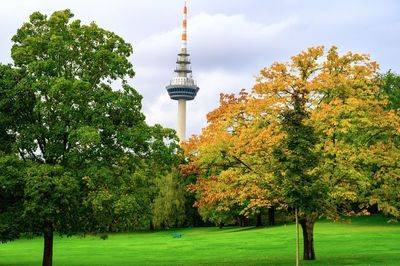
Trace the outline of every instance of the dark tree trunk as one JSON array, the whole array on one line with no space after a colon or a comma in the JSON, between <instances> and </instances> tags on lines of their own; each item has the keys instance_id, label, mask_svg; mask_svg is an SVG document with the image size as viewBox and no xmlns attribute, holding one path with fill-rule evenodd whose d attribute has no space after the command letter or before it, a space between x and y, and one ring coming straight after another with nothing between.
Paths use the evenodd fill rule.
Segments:
<instances>
[{"instance_id":1,"label":"dark tree trunk","mask_svg":"<svg viewBox=\"0 0 400 266\"><path fill-rule=\"evenodd\" d=\"M239 215L239 224L241 227L245 227L248 226L248 218L247 218L243 215Z\"/></svg>"},{"instance_id":2,"label":"dark tree trunk","mask_svg":"<svg viewBox=\"0 0 400 266\"><path fill-rule=\"evenodd\" d=\"M202 220L201 220L196 216L194 215L192 218L192 226L194 227L198 227L202 226Z\"/></svg>"},{"instance_id":3,"label":"dark tree trunk","mask_svg":"<svg viewBox=\"0 0 400 266\"><path fill-rule=\"evenodd\" d=\"M299 222L302 228L303 234L304 248L303 259L306 260L315 260L314 242L313 235L315 221L316 220L309 217L302 217L304 218L300 218Z\"/></svg>"},{"instance_id":4,"label":"dark tree trunk","mask_svg":"<svg viewBox=\"0 0 400 266\"><path fill-rule=\"evenodd\" d=\"M256 226L258 227L263 226L262 217L262 216L261 212L257 214L256 219Z\"/></svg>"},{"instance_id":5,"label":"dark tree trunk","mask_svg":"<svg viewBox=\"0 0 400 266\"><path fill-rule=\"evenodd\" d=\"M53 258L53 230L49 228L50 229L45 230L44 237L44 248L43 257L42 266L52 266Z\"/></svg>"},{"instance_id":6,"label":"dark tree trunk","mask_svg":"<svg viewBox=\"0 0 400 266\"><path fill-rule=\"evenodd\" d=\"M268 211L268 224L271 225L275 225L275 206L274 208L273 206L269 208Z\"/></svg>"},{"instance_id":7,"label":"dark tree trunk","mask_svg":"<svg viewBox=\"0 0 400 266\"><path fill-rule=\"evenodd\" d=\"M195 211L191 211L188 215L190 218L191 219L191 223L192 227L199 227L204 226L204 223L201 217L198 213L197 210L193 210Z\"/></svg>"},{"instance_id":8,"label":"dark tree trunk","mask_svg":"<svg viewBox=\"0 0 400 266\"><path fill-rule=\"evenodd\" d=\"M378 214L379 212L378 204L373 204L375 205L370 205L372 206L368 207L368 211L372 214Z\"/></svg>"},{"instance_id":9,"label":"dark tree trunk","mask_svg":"<svg viewBox=\"0 0 400 266\"><path fill-rule=\"evenodd\" d=\"M153 223L154 222L150 221L149 228L150 231L154 231L155 228Z\"/></svg>"},{"instance_id":10,"label":"dark tree trunk","mask_svg":"<svg viewBox=\"0 0 400 266\"><path fill-rule=\"evenodd\" d=\"M219 229L222 229L224 226L224 222L220 222L219 225Z\"/></svg>"}]
</instances>

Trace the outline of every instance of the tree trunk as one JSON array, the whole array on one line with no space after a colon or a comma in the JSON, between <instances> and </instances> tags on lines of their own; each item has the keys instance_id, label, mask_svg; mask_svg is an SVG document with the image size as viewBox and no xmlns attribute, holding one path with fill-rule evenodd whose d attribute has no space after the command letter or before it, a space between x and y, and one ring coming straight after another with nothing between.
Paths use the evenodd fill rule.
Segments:
<instances>
[{"instance_id":1,"label":"tree trunk","mask_svg":"<svg viewBox=\"0 0 400 266\"><path fill-rule=\"evenodd\" d=\"M154 225L152 221L150 221L149 228L150 231L154 231L155 229Z\"/></svg>"},{"instance_id":2,"label":"tree trunk","mask_svg":"<svg viewBox=\"0 0 400 266\"><path fill-rule=\"evenodd\" d=\"M276 207L272 206L268 209L268 224L271 225L275 225L275 208Z\"/></svg>"},{"instance_id":3,"label":"tree trunk","mask_svg":"<svg viewBox=\"0 0 400 266\"><path fill-rule=\"evenodd\" d=\"M262 217L262 216L261 212L257 214L256 219L256 226L258 227L263 226Z\"/></svg>"},{"instance_id":4,"label":"tree trunk","mask_svg":"<svg viewBox=\"0 0 400 266\"><path fill-rule=\"evenodd\" d=\"M296 229L296 266L299 266L299 226L298 215L298 211L296 207L295 212Z\"/></svg>"},{"instance_id":5,"label":"tree trunk","mask_svg":"<svg viewBox=\"0 0 400 266\"><path fill-rule=\"evenodd\" d=\"M243 215L239 215L239 223L241 227L245 227L248 226L248 218L247 218Z\"/></svg>"},{"instance_id":6,"label":"tree trunk","mask_svg":"<svg viewBox=\"0 0 400 266\"><path fill-rule=\"evenodd\" d=\"M314 242L313 235L314 226L316 219L306 216L308 217L302 217L300 220L300 224L302 228L303 234L304 250L303 255L303 259L306 260L315 260Z\"/></svg>"},{"instance_id":7,"label":"tree trunk","mask_svg":"<svg viewBox=\"0 0 400 266\"><path fill-rule=\"evenodd\" d=\"M43 257L42 266L52 266L53 258L53 231L50 227L49 229L45 230L44 237L44 248Z\"/></svg>"}]
</instances>

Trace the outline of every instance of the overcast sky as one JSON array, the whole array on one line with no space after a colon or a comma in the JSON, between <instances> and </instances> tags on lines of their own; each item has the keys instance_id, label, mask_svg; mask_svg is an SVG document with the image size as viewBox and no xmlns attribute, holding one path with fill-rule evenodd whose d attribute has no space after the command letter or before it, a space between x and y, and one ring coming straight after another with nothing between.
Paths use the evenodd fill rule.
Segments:
<instances>
[{"instance_id":1,"label":"overcast sky","mask_svg":"<svg viewBox=\"0 0 400 266\"><path fill-rule=\"evenodd\" d=\"M223 92L237 92L242 88L250 89L260 69L276 61L287 61L290 57L311 46L322 45L328 46L337 45L341 52L351 51L361 53L367 53L380 64L382 72L391 69L400 74L400 1L396 0L228 0L188 0L188 49L191 54L193 74L200 88L197 98L187 104L187 135L198 134L206 124L206 114L218 106L219 94ZM159 123L167 127L175 128L176 122L177 102L170 100L165 88L172 76L180 41L183 0L10 0L2 0L0 12L0 63L11 63L10 54L11 38L32 12L39 11L50 15L53 11L68 8L85 23L95 22L100 26L116 33L134 46L134 53L131 59L137 75L130 83L143 95L143 110L150 124Z\"/></svg>"}]
</instances>

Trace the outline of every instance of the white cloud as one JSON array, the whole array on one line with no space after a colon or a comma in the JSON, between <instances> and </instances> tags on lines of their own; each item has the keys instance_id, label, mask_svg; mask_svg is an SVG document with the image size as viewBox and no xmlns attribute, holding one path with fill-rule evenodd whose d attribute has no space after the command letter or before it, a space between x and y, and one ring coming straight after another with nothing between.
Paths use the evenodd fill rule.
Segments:
<instances>
[{"instance_id":1,"label":"white cloud","mask_svg":"<svg viewBox=\"0 0 400 266\"><path fill-rule=\"evenodd\" d=\"M157 99L153 102L147 102L145 107L147 111L146 114L146 121L150 124L160 124L166 127L175 128L176 115L174 113L174 106L172 102L167 93L158 95Z\"/></svg>"},{"instance_id":2,"label":"white cloud","mask_svg":"<svg viewBox=\"0 0 400 266\"><path fill-rule=\"evenodd\" d=\"M261 67L272 61L274 53L263 53L267 51L278 50L277 46L273 40L280 34L295 25L296 19L290 19L273 24L265 25L247 20L244 15L232 15L218 14L212 15L202 13L189 20L189 51L192 55L193 69L193 74L200 88L198 95L194 101L188 102L187 107L187 127L188 135L200 133L200 129L206 125L206 114L218 106L220 93L237 92L242 88L248 88L252 86L254 76ZM149 123L159 123L166 126L175 128L177 104L168 98L165 86L173 76L172 72L175 66L176 55L179 49L180 27L164 33L151 36L136 45L136 55L134 59L137 75L133 82L138 89L144 96L144 109Z\"/></svg>"},{"instance_id":3,"label":"white cloud","mask_svg":"<svg viewBox=\"0 0 400 266\"><path fill-rule=\"evenodd\" d=\"M206 126L206 114L218 106L219 102L219 97L221 92L228 93L237 93L242 87L250 88L253 81L252 78L244 74L239 74L232 72L228 72L217 70L209 72L200 72L197 79L200 90L195 100L187 102L187 136L194 134L199 134L201 129ZM167 127L175 128L176 124L177 110L177 102L170 99L166 91L164 91L155 99L157 100L151 102L145 101L145 107L146 119L148 123L153 124L157 123Z\"/></svg>"},{"instance_id":4,"label":"white cloud","mask_svg":"<svg viewBox=\"0 0 400 266\"><path fill-rule=\"evenodd\" d=\"M296 26L297 18L289 18L276 23L266 25L248 20L244 14L229 16L225 14L214 14L214 15L202 13L189 20L189 50L192 54L192 59L194 66L204 69L217 68L224 68L228 67L237 69L255 62L253 60L263 56L267 53L272 60L275 51L281 47L279 36ZM154 35L142 41L135 46L135 57L137 65L154 65L172 68L180 45L179 41L181 29L178 27L170 31L160 34Z\"/></svg>"},{"instance_id":5,"label":"white cloud","mask_svg":"<svg viewBox=\"0 0 400 266\"><path fill-rule=\"evenodd\" d=\"M243 14L229 15L220 13L216 14L200 13L189 20L189 52L191 53L193 73L198 82L200 90L195 100L187 103L187 135L198 134L206 124L206 114L218 106L220 93L238 92L242 88L250 88L254 82L254 77L261 68L269 65L274 61L287 61L293 55L308 47L321 44L330 45L338 44L342 51L353 50L357 51L356 43L350 37L356 33L346 31L347 25L343 20L336 30L324 31L324 26L334 30L334 15L327 16L327 22L322 20L323 14L318 14L313 17L291 15L274 23L265 23L253 21ZM134 81L138 89L144 96L144 110L150 123L159 123L166 126L175 128L177 104L168 98L165 86L170 80L175 64L176 55L179 49L180 28L177 27L163 33L150 36L136 45L135 62L137 70L137 76ZM361 38L368 39L370 35L357 31ZM345 11L346 21L356 20ZM319 24L315 22L317 18L321 20ZM361 14L362 20L367 18ZM324 24L330 21L328 26ZM352 26L357 28L359 24Z\"/></svg>"}]
</instances>

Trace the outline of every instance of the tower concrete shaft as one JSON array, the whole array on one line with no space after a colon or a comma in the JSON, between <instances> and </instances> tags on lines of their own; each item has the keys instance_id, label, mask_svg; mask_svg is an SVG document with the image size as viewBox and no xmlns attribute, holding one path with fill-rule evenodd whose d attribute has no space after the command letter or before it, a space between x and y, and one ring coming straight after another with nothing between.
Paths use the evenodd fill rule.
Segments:
<instances>
[{"instance_id":1,"label":"tower concrete shaft","mask_svg":"<svg viewBox=\"0 0 400 266\"><path fill-rule=\"evenodd\" d=\"M181 45L176 64L177 64L175 71L176 75L171 79L170 83L166 88L171 99L178 101L178 109L177 132L180 141L185 141L186 137L186 101L193 100L196 96L199 89L196 84L192 76L192 71L190 67L191 62L189 58L190 54L188 53L187 46L187 11L186 0L183 11L182 33L181 38Z\"/></svg>"},{"instance_id":2,"label":"tower concrete shaft","mask_svg":"<svg viewBox=\"0 0 400 266\"><path fill-rule=\"evenodd\" d=\"M178 138L182 141L184 141L186 138L186 100L182 99L181 99L179 100L178 101L178 106L177 125L177 132Z\"/></svg>"}]
</instances>

